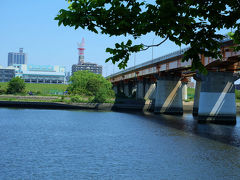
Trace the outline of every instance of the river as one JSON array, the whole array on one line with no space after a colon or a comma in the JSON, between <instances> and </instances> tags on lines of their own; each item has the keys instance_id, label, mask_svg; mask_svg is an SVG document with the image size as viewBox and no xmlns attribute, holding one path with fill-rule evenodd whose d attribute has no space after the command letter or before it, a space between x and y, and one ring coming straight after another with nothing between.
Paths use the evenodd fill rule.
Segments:
<instances>
[{"instance_id":1,"label":"river","mask_svg":"<svg viewBox=\"0 0 240 180\"><path fill-rule=\"evenodd\" d=\"M185 114L181 116L157 115L145 115L138 113L105 112L87 111L59 110L17 109L0 108L0 179L96 179L147 179L145 180L156 179L240 179L240 116L237 117L237 126L228 126L212 124L198 124L194 118L189 114Z\"/></svg>"}]
</instances>

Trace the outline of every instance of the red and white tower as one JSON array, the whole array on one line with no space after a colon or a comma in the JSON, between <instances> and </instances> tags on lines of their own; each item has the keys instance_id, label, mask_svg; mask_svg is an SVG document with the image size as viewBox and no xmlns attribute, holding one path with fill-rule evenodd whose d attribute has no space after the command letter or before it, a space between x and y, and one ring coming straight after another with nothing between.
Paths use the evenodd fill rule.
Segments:
<instances>
[{"instance_id":1,"label":"red and white tower","mask_svg":"<svg viewBox=\"0 0 240 180\"><path fill-rule=\"evenodd\" d=\"M85 47L84 49L85 43L84 38L82 38L82 41L80 45L78 42L78 50L79 56L78 63L79 65L84 64L84 53Z\"/></svg>"}]
</instances>

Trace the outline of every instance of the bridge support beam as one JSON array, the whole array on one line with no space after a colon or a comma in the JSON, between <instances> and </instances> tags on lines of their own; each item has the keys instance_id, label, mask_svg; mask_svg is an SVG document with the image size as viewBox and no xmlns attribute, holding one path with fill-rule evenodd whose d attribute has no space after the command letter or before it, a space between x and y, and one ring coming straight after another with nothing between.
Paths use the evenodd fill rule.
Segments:
<instances>
[{"instance_id":1,"label":"bridge support beam","mask_svg":"<svg viewBox=\"0 0 240 180\"><path fill-rule=\"evenodd\" d=\"M148 79L145 84L145 93L144 97L145 103L144 110L150 111L154 111L155 103L156 87L156 83L150 79Z\"/></svg>"},{"instance_id":2,"label":"bridge support beam","mask_svg":"<svg viewBox=\"0 0 240 180\"><path fill-rule=\"evenodd\" d=\"M156 96L155 103L155 107L154 112L156 113L175 114L183 114L182 92L182 82L180 81L180 77L159 77L157 81Z\"/></svg>"},{"instance_id":3,"label":"bridge support beam","mask_svg":"<svg viewBox=\"0 0 240 180\"><path fill-rule=\"evenodd\" d=\"M121 95L120 96L124 93L124 83L125 82L121 81L119 82L117 87L118 87L117 91L117 95Z\"/></svg>"},{"instance_id":4,"label":"bridge support beam","mask_svg":"<svg viewBox=\"0 0 240 180\"><path fill-rule=\"evenodd\" d=\"M156 90L156 83L152 82L147 84L146 83L147 88L145 88L145 92L144 99L147 100L155 100Z\"/></svg>"},{"instance_id":5,"label":"bridge support beam","mask_svg":"<svg viewBox=\"0 0 240 180\"><path fill-rule=\"evenodd\" d=\"M187 83L182 83L182 96L183 100L187 100L188 96L187 95Z\"/></svg>"},{"instance_id":6,"label":"bridge support beam","mask_svg":"<svg viewBox=\"0 0 240 180\"><path fill-rule=\"evenodd\" d=\"M196 81L195 91L194 98L193 110L192 112L193 116L197 116L198 114L199 105L199 101L201 86L201 81L199 79L195 79Z\"/></svg>"},{"instance_id":7,"label":"bridge support beam","mask_svg":"<svg viewBox=\"0 0 240 180\"><path fill-rule=\"evenodd\" d=\"M144 85L143 80L138 80L137 82L136 97L138 99L144 99Z\"/></svg>"},{"instance_id":8,"label":"bridge support beam","mask_svg":"<svg viewBox=\"0 0 240 180\"><path fill-rule=\"evenodd\" d=\"M118 87L115 83L113 86L113 90L117 96L118 93Z\"/></svg>"},{"instance_id":9,"label":"bridge support beam","mask_svg":"<svg viewBox=\"0 0 240 180\"><path fill-rule=\"evenodd\" d=\"M131 88L130 92L132 97L134 96L136 98L137 87L136 82L133 82L131 86Z\"/></svg>"},{"instance_id":10,"label":"bridge support beam","mask_svg":"<svg viewBox=\"0 0 240 180\"><path fill-rule=\"evenodd\" d=\"M124 85L124 95L127 97L131 96L130 95L130 91L129 86L130 86L128 82L125 82Z\"/></svg>"},{"instance_id":11,"label":"bridge support beam","mask_svg":"<svg viewBox=\"0 0 240 180\"><path fill-rule=\"evenodd\" d=\"M234 82L237 78L238 77L234 77L232 72L208 72L208 74L204 76L205 75L198 75L201 79L201 88L199 100L198 119L199 122L211 122L225 124L235 124L236 122L236 112L235 95L235 91Z\"/></svg>"}]
</instances>

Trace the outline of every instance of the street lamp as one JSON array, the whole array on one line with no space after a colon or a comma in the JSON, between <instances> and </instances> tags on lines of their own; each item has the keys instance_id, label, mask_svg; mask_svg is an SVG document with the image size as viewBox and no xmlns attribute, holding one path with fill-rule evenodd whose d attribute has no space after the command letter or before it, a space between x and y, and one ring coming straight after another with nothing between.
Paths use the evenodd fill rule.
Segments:
<instances>
[{"instance_id":1,"label":"street lamp","mask_svg":"<svg viewBox=\"0 0 240 180\"><path fill-rule=\"evenodd\" d=\"M152 61L153 59L153 47L154 41L156 37L154 37L152 43Z\"/></svg>"},{"instance_id":2,"label":"street lamp","mask_svg":"<svg viewBox=\"0 0 240 180\"><path fill-rule=\"evenodd\" d=\"M154 41L156 37L154 37L152 43L152 74L154 69L153 64L153 47Z\"/></svg>"}]
</instances>

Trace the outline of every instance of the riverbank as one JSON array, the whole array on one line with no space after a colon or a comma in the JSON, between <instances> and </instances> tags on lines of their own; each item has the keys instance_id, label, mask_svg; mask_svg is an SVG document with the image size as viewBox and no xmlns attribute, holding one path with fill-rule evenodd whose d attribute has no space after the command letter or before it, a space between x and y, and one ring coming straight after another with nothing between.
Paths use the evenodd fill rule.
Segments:
<instances>
[{"instance_id":1,"label":"riverbank","mask_svg":"<svg viewBox=\"0 0 240 180\"><path fill-rule=\"evenodd\" d=\"M69 104L61 102L39 102L33 101L35 102L23 101L0 101L0 107L4 107L23 108L27 108L46 109L83 109L102 110L111 110L113 106L113 104L109 103L73 103Z\"/></svg>"},{"instance_id":2,"label":"riverbank","mask_svg":"<svg viewBox=\"0 0 240 180\"><path fill-rule=\"evenodd\" d=\"M26 108L47 109L80 109L78 110L84 109L95 110L112 111L110 110L119 111L141 111L145 110L146 111L148 110L153 111L153 109L150 104L144 104L144 102L138 101L140 102L123 103L125 102L107 103L72 103L60 102L60 97L54 96L3 96L7 99L3 100L5 98L0 98L0 107ZM183 101L183 111L186 113L192 113L193 105L193 101L191 101L187 102ZM237 113L240 113L240 103L238 102L236 103L237 109ZM17 100L7 100L8 98L13 97Z\"/></svg>"},{"instance_id":3,"label":"riverbank","mask_svg":"<svg viewBox=\"0 0 240 180\"><path fill-rule=\"evenodd\" d=\"M62 102L43 102L37 101L31 102L27 101L21 100L23 101L1 101L0 99L0 107L5 107L24 108L28 108L47 109L85 109L100 110L109 111L113 110L120 111L142 111L143 109L147 110L150 105L148 104L137 103L135 104L127 104L121 103L117 104L109 103L73 103L69 104ZM191 112L192 110L193 103L191 102L184 102L183 104L184 112Z\"/></svg>"}]
</instances>

